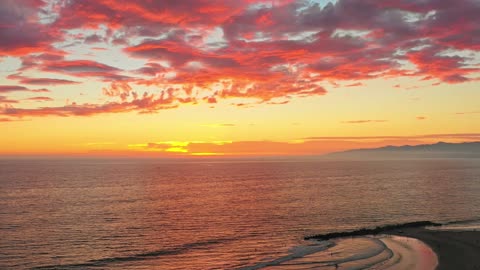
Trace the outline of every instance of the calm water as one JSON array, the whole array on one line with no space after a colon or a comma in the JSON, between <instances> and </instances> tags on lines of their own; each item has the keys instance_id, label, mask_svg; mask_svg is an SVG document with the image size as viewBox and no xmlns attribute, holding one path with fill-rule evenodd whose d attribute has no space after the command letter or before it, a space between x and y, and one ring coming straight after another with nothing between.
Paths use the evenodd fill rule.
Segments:
<instances>
[{"instance_id":1,"label":"calm water","mask_svg":"<svg viewBox=\"0 0 480 270\"><path fill-rule=\"evenodd\" d=\"M198 162L170 163L148 160L71 160L66 161L28 160L0 160L0 269L26 269L39 267L65 269L227 269L253 266L290 254L295 249L309 244L301 239L306 235L378 225L421 220L446 221L480 218L480 160L459 160L362 161L355 162L313 161Z\"/></svg>"}]
</instances>

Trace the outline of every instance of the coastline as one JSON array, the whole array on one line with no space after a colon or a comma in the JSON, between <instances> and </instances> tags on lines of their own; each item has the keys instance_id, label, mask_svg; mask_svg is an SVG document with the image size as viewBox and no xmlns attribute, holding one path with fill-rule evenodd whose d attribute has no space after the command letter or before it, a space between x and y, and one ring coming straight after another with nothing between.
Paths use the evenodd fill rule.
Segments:
<instances>
[{"instance_id":1,"label":"coastline","mask_svg":"<svg viewBox=\"0 0 480 270\"><path fill-rule=\"evenodd\" d=\"M433 249L437 256L439 261L438 270L459 269L480 269L480 231L454 231L430 230L423 227L418 227L416 228L408 228L400 232L397 230L383 232L387 234L410 237L417 239L423 242Z\"/></svg>"},{"instance_id":2,"label":"coastline","mask_svg":"<svg viewBox=\"0 0 480 270\"><path fill-rule=\"evenodd\" d=\"M338 232L320 235L306 236L305 240L325 240L341 238L355 237L373 235L390 235L413 238L422 241L434 251L438 258L438 266L435 268L439 270L458 269L480 269L480 230L443 230L439 228L444 225L427 221L416 222L394 225L390 225L369 229L363 229L345 232ZM427 227L433 227L429 230Z\"/></svg>"}]
</instances>

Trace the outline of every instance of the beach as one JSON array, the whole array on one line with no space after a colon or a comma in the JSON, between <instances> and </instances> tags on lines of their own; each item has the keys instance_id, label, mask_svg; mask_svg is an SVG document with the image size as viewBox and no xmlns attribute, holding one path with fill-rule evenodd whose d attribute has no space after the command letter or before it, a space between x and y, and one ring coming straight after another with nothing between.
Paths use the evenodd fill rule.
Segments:
<instances>
[{"instance_id":1,"label":"beach","mask_svg":"<svg viewBox=\"0 0 480 270\"><path fill-rule=\"evenodd\" d=\"M408 228L401 231L391 231L386 233L394 235L404 236L419 239L425 243L435 251L439 261L438 270L457 269L480 269L480 231L477 231L433 230L420 227L418 228Z\"/></svg>"},{"instance_id":2,"label":"beach","mask_svg":"<svg viewBox=\"0 0 480 270\"><path fill-rule=\"evenodd\" d=\"M336 260L334 264L340 269L349 268L347 263L355 263L355 266L364 269L458 269L480 269L480 223L476 221L457 222L442 224L426 221L416 222L362 229L353 231L337 232L321 235L307 236L306 239L330 242L337 244L348 240L350 245L354 245L360 241L371 239L379 240L384 243L386 249L381 252L389 251L390 255L385 257L377 256L382 253L370 253L370 256L363 257L359 260ZM312 255L308 263L316 263Z\"/></svg>"}]
</instances>

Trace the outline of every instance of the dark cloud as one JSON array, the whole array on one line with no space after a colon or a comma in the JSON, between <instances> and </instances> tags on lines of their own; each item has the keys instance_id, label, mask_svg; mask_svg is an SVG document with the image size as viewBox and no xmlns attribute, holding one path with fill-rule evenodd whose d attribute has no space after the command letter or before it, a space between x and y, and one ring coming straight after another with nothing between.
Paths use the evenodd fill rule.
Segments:
<instances>
[{"instance_id":1,"label":"dark cloud","mask_svg":"<svg viewBox=\"0 0 480 270\"><path fill-rule=\"evenodd\" d=\"M61 35L57 30L46 27L39 22L38 13L45 7L45 2L41 0L5 0L0 2L0 55L14 55L19 56L28 54L34 52L41 52L49 48L52 42L57 41L61 39Z\"/></svg>"}]
</instances>

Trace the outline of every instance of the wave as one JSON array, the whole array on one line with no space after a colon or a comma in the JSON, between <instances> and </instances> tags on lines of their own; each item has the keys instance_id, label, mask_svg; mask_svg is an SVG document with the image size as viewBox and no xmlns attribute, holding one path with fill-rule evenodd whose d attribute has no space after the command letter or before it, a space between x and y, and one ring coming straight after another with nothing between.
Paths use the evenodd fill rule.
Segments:
<instances>
[{"instance_id":1,"label":"wave","mask_svg":"<svg viewBox=\"0 0 480 270\"><path fill-rule=\"evenodd\" d=\"M415 256L414 251L419 249L428 250L431 249L422 242L409 237L388 235L389 232L410 228L423 227L440 227L449 224L460 224L466 222L478 222L478 218L466 221L452 221L441 223L426 221L411 222L356 230L314 235L303 237L307 240L315 240L309 244L292 249L288 255L268 261L263 261L254 265L237 268L243 270L253 270L276 266L293 266L293 267L302 265L321 269L341 266L340 270L344 268L353 269L364 269L374 267L371 269L389 269L389 267L415 263ZM206 249L216 245L239 240L239 236L230 238L221 238L189 243L175 247L130 255L103 258L77 263L40 266L30 269L80 269L102 267L117 263L150 260L163 256L175 255L185 253L195 249ZM436 257L432 250L430 257Z\"/></svg>"},{"instance_id":2,"label":"wave","mask_svg":"<svg viewBox=\"0 0 480 270\"><path fill-rule=\"evenodd\" d=\"M125 256L121 256L104 258L92 260L80 263L65 264L53 265L41 266L29 268L33 270L60 269L84 269L88 267L99 267L106 266L110 264L125 262L130 262L148 260L157 258L161 256L170 255L175 255L187 252L193 249L199 249L208 248L212 246L238 240L238 238L221 238L215 239L208 240L189 243L176 247L171 248L152 251Z\"/></svg>"},{"instance_id":3,"label":"wave","mask_svg":"<svg viewBox=\"0 0 480 270\"><path fill-rule=\"evenodd\" d=\"M443 225L444 224L427 221L417 221L415 222L411 222L399 224L388 225L380 226L373 228L363 228L358 230L337 232L307 236L304 237L305 240L327 240L335 238L357 236L376 235L387 231L403 229L408 228L423 227L427 226L434 227Z\"/></svg>"},{"instance_id":4,"label":"wave","mask_svg":"<svg viewBox=\"0 0 480 270\"><path fill-rule=\"evenodd\" d=\"M415 239L401 236L370 236L368 237L342 238L326 241L317 242L324 244L318 246L315 252L315 247L311 247L307 252L293 252L289 255L278 259L266 262L262 262L252 266L237 268L237 270L255 270L265 268L269 269L278 267L282 268L295 270L306 269L373 269L377 270L384 269L434 269L439 264L436 255L427 245L420 241Z\"/></svg>"},{"instance_id":5,"label":"wave","mask_svg":"<svg viewBox=\"0 0 480 270\"><path fill-rule=\"evenodd\" d=\"M294 248L290 254L270 261L262 262L256 264L256 265L238 268L238 270L255 270L271 266L277 266L296 259L304 257L311 254L317 253L332 247L336 243L324 241L326 242L319 242L319 243L306 246L301 246Z\"/></svg>"},{"instance_id":6,"label":"wave","mask_svg":"<svg viewBox=\"0 0 480 270\"><path fill-rule=\"evenodd\" d=\"M403 228L438 227L448 224L466 222L459 221L440 223L429 221L417 221L405 223L385 225L373 228L364 228L356 230L313 235L304 237L305 240L316 240L302 252L292 251L289 255L270 261L258 263L252 266L237 268L239 270L253 270L272 267L285 267L289 269L434 269L438 264L437 256L430 247L418 239L396 235L389 235L388 232L401 232Z\"/></svg>"}]
</instances>

